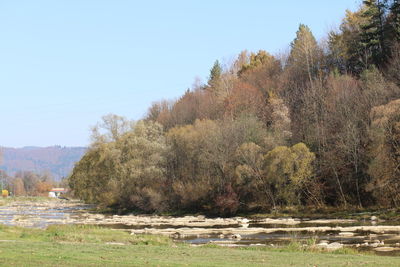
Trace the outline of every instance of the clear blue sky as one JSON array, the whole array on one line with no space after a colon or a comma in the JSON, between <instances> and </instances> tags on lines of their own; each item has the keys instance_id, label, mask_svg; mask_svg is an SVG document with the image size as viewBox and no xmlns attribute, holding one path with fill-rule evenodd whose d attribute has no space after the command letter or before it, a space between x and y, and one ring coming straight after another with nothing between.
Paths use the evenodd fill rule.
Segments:
<instances>
[{"instance_id":1,"label":"clear blue sky","mask_svg":"<svg viewBox=\"0 0 400 267\"><path fill-rule=\"evenodd\" d=\"M54 145L83 146L89 143L89 130L104 114L113 113L137 120L143 116L151 102L165 98L169 99L178 97L192 84L196 76L206 80L210 68L215 60L231 59L244 49L251 51L263 49L273 54L285 49L295 36L299 23L307 24L318 39L324 37L327 31L340 23L346 9L355 10L361 1L354 0L308 0L304 1L286 0L275 1L251 0L188 1L68 0L0 0L0 146L20 147L29 145L44 146Z\"/></svg>"}]
</instances>

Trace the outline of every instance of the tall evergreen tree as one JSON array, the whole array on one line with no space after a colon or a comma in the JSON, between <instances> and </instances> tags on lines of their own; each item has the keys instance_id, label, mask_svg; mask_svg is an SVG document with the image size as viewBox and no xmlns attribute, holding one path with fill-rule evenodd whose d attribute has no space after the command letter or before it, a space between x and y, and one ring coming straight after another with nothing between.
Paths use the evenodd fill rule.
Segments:
<instances>
[{"instance_id":1,"label":"tall evergreen tree","mask_svg":"<svg viewBox=\"0 0 400 267\"><path fill-rule=\"evenodd\" d=\"M365 19L361 27L361 43L364 48L367 55L365 55L367 61L367 65L374 64L378 66L384 62L386 58L387 53L385 34L385 5L384 1L380 0L364 0L363 4L365 8L363 11L362 15Z\"/></svg>"},{"instance_id":2,"label":"tall evergreen tree","mask_svg":"<svg viewBox=\"0 0 400 267\"><path fill-rule=\"evenodd\" d=\"M222 72L222 68L218 60L216 60L211 70L210 71L210 76L208 82L209 86L213 87L217 87L219 82L221 78Z\"/></svg>"},{"instance_id":3,"label":"tall evergreen tree","mask_svg":"<svg viewBox=\"0 0 400 267\"><path fill-rule=\"evenodd\" d=\"M329 59L332 66L343 73L347 73L360 74L366 67L365 61L363 56L365 50L361 43L361 26L365 19L362 15L364 7L361 8L361 9L355 12L346 9L346 14L339 28L339 32L330 31L329 38Z\"/></svg>"},{"instance_id":4,"label":"tall evergreen tree","mask_svg":"<svg viewBox=\"0 0 400 267\"><path fill-rule=\"evenodd\" d=\"M388 24L389 38L394 41L400 41L400 1L398 0L393 0L390 5L389 8L388 22L386 23Z\"/></svg>"}]
</instances>

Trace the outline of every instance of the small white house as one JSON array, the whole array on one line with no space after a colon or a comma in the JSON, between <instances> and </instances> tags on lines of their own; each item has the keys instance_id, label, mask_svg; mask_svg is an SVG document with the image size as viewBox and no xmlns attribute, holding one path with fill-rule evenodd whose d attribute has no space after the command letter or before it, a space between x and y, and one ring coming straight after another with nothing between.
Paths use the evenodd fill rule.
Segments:
<instances>
[{"instance_id":1,"label":"small white house","mask_svg":"<svg viewBox=\"0 0 400 267\"><path fill-rule=\"evenodd\" d=\"M49 192L48 196L51 197L56 198L60 197L60 195L65 193L68 191L64 188L52 188Z\"/></svg>"}]
</instances>

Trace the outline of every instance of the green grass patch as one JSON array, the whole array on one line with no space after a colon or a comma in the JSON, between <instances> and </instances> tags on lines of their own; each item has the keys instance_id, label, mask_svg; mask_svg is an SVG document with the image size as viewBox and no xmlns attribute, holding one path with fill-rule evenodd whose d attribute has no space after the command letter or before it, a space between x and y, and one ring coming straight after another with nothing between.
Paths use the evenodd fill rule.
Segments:
<instances>
[{"instance_id":1,"label":"green grass patch","mask_svg":"<svg viewBox=\"0 0 400 267\"><path fill-rule=\"evenodd\" d=\"M132 235L126 231L116 230L109 229L93 225L53 225L48 227L45 233L51 241L90 243L94 243L115 242L127 244L132 244L136 245L140 244L147 245L165 245L172 244L172 241L168 238L163 236L149 235Z\"/></svg>"},{"instance_id":2,"label":"green grass patch","mask_svg":"<svg viewBox=\"0 0 400 267\"><path fill-rule=\"evenodd\" d=\"M279 266L381 266L400 266L400 258L360 254L355 250L344 249L332 252L313 250L312 246L316 241L312 239L299 243L294 242L287 246L278 248L260 247L229 248L210 245L194 247L181 243L174 243L167 237L151 235L132 235L128 232L94 226L82 225L58 225L50 226L45 230L16 227L9 227L0 225L0 266L7 266Z\"/></svg>"},{"instance_id":3,"label":"green grass patch","mask_svg":"<svg viewBox=\"0 0 400 267\"><path fill-rule=\"evenodd\" d=\"M45 230L31 228L15 227L0 225L0 239L31 241L52 242L88 243L110 243L115 242L127 244L132 244L136 245L140 244L147 245L168 245L172 244L172 240L167 237L152 235L132 235L125 231L108 229L93 225L51 225Z\"/></svg>"}]
</instances>

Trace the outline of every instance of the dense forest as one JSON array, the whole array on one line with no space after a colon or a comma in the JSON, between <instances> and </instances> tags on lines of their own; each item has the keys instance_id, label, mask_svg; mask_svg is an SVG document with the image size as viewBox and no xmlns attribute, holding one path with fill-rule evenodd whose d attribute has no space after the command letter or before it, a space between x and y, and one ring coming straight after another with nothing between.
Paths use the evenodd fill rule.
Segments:
<instances>
[{"instance_id":1,"label":"dense forest","mask_svg":"<svg viewBox=\"0 0 400 267\"><path fill-rule=\"evenodd\" d=\"M251 52L243 51L232 64L222 64L218 61L213 65L207 83L197 83L176 101L161 101L153 104L143 120L133 122L116 115L107 115L92 131L93 142L85 155L76 165L69 179L69 184L75 195L88 202L99 203L105 206L148 212L180 211L227 215L232 215L238 212L269 211L289 206L294 207L399 207L400 199L400 0L365 0L355 12L347 11L338 29L328 33L324 41L317 41L308 26L301 24L287 54L272 55L265 51Z\"/></svg>"}]
</instances>

